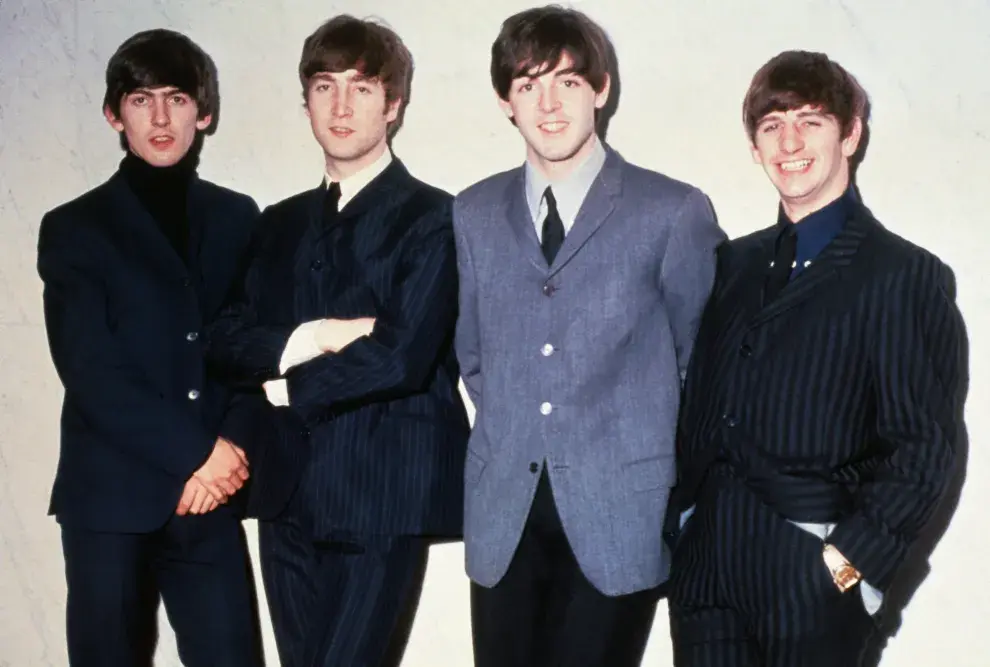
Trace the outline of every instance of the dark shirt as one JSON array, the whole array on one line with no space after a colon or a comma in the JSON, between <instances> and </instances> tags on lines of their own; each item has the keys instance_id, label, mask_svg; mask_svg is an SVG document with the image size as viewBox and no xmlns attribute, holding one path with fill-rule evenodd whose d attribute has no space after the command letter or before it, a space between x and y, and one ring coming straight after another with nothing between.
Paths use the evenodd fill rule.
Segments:
<instances>
[{"instance_id":1,"label":"dark shirt","mask_svg":"<svg viewBox=\"0 0 990 667\"><path fill-rule=\"evenodd\" d=\"M778 212L778 220L777 224L782 232L786 225L796 224L797 242L794 267L791 275L792 279L812 262L843 228L849 215L851 206L856 200L855 190L851 185L842 196L796 223L791 222L781 206Z\"/></svg>"},{"instance_id":2,"label":"dark shirt","mask_svg":"<svg viewBox=\"0 0 990 667\"><path fill-rule=\"evenodd\" d=\"M120 169L129 186L143 206L152 216L163 233L184 263L189 264L189 224L187 207L189 186L196 173L198 157L191 149L178 163L167 167L154 167L129 151L120 164Z\"/></svg>"}]
</instances>

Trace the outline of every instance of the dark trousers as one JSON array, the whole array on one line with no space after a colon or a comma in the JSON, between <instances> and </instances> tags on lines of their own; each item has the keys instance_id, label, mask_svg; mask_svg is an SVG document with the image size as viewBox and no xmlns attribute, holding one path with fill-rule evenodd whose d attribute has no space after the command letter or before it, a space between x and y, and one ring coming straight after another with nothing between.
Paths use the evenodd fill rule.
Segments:
<instances>
[{"instance_id":1,"label":"dark trousers","mask_svg":"<svg viewBox=\"0 0 990 667\"><path fill-rule=\"evenodd\" d=\"M188 667L249 667L262 665L256 602L245 540L239 520L224 507L204 515L174 516L163 528L148 534L103 533L65 526L61 527L67 586L67 637L69 664L73 667L151 667L156 638L158 599L163 601L170 625L175 633L180 660Z\"/></svg>"},{"instance_id":2,"label":"dark trousers","mask_svg":"<svg viewBox=\"0 0 990 667\"><path fill-rule=\"evenodd\" d=\"M519 546L506 575L492 588L471 584L472 627L476 667L634 667L640 664L655 614L658 592L650 590L614 597L606 596L589 583L579 568L563 531L548 478L544 469Z\"/></svg>"},{"instance_id":3,"label":"dark trousers","mask_svg":"<svg viewBox=\"0 0 990 667\"><path fill-rule=\"evenodd\" d=\"M875 664L878 657L876 626L864 610L858 590L852 590L842 595L837 595L822 604L827 605L822 623L813 625L796 623L770 616L754 617L728 608L708 607L686 608L670 603L671 633L674 649L675 667L862 667Z\"/></svg>"},{"instance_id":4,"label":"dark trousers","mask_svg":"<svg viewBox=\"0 0 990 667\"><path fill-rule=\"evenodd\" d=\"M282 667L377 667L400 664L422 588L428 556L428 541L419 537L341 534L328 541L316 541L292 518L281 518L276 521L259 521L259 542L262 573L280 660Z\"/></svg>"}]
</instances>

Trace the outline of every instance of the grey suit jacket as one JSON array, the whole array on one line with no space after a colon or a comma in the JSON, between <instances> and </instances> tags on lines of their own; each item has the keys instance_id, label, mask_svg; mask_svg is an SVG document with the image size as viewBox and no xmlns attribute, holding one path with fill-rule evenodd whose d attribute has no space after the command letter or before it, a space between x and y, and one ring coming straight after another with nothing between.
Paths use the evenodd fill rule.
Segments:
<instances>
[{"instance_id":1,"label":"grey suit jacket","mask_svg":"<svg viewBox=\"0 0 990 667\"><path fill-rule=\"evenodd\" d=\"M592 584L606 595L626 594L658 585L667 579L670 558L661 535L669 489L675 481L674 442L681 385L703 309L713 283L716 246L724 240L706 196L696 188L627 163L608 147L606 161L551 267L546 265L525 199L523 167L492 176L466 189L455 200L454 219L460 286L456 348L466 386L477 411L466 463L465 536L468 576L483 586L494 586L507 571L524 527L544 460L562 524L581 569Z\"/></svg>"}]
</instances>

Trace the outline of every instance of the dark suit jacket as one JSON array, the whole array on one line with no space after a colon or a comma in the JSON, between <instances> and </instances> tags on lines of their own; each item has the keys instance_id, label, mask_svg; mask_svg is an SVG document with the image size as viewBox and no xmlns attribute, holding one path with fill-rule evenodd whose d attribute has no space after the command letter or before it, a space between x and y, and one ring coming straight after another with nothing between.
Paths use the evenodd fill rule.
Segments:
<instances>
[{"instance_id":1,"label":"dark suit jacket","mask_svg":"<svg viewBox=\"0 0 990 667\"><path fill-rule=\"evenodd\" d=\"M720 251L715 289L704 315L685 386L678 440L680 479L671 508L675 513L697 504L675 551L672 599L683 601L699 600L721 586L714 583L765 571L766 579L747 582L768 592L767 604L776 604L811 577L826 592L832 586L821 560L821 542L782 520L837 523L827 541L837 546L871 585L885 591L950 480L959 435L967 369L965 330L956 306L954 275L937 257L886 230L859 202L842 230L809 268L802 271L767 306L761 302L764 277L774 251L775 227L726 243ZM758 558L773 560L761 567Z\"/></svg>"},{"instance_id":2,"label":"dark suit jacket","mask_svg":"<svg viewBox=\"0 0 990 667\"><path fill-rule=\"evenodd\" d=\"M374 332L334 354L327 354L289 370L287 377L290 408L310 430L309 460L302 473L294 505L318 537L339 530L385 534L460 535L462 522L463 470L469 423L457 387L459 374L452 347L457 287L450 196L417 180L397 160L349 201L332 224L326 225L322 213L325 190L322 186L275 204L264 212L242 290L209 331L208 361L226 380L252 388L279 376L278 364L289 337L300 323L322 318L376 317Z\"/></svg>"},{"instance_id":3,"label":"dark suit jacket","mask_svg":"<svg viewBox=\"0 0 990 667\"><path fill-rule=\"evenodd\" d=\"M185 264L118 172L106 183L43 216L39 235L38 270L44 284L44 312L51 355L65 391L61 422L61 449L50 509L60 523L110 532L147 532L162 526L175 510L185 482L208 458L224 420L234 432L247 430L236 426L237 414L227 415L228 391L204 373L201 328L219 309L237 273L259 211L249 197L195 178L189 189L190 265Z\"/></svg>"}]
</instances>

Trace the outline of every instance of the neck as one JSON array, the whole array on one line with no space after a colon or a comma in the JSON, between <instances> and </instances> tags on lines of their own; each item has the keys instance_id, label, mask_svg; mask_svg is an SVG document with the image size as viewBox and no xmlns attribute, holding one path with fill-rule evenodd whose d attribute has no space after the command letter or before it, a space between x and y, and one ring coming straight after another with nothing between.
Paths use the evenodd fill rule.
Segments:
<instances>
[{"instance_id":1,"label":"neck","mask_svg":"<svg viewBox=\"0 0 990 667\"><path fill-rule=\"evenodd\" d=\"M384 136L380 143L366 153L353 159L342 160L333 158L329 154L325 154L326 171L333 181L340 182L370 166L380 159L388 148L386 139Z\"/></svg>"},{"instance_id":2,"label":"neck","mask_svg":"<svg viewBox=\"0 0 990 667\"><path fill-rule=\"evenodd\" d=\"M565 179L589 158L598 140L597 135L593 132L584 143L570 156L562 160L557 161L549 160L537 154L532 147L527 147L527 156L532 165L546 178L552 182Z\"/></svg>"},{"instance_id":3,"label":"neck","mask_svg":"<svg viewBox=\"0 0 990 667\"><path fill-rule=\"evenodd\" d=\"M826 190L816 193L811 197L796 199L781 198L780 203L788 219L793 223L797 223L835 201L844 195L849 185L849 179L847 174L834 185Z\"/></svg>"}]
</instances>

